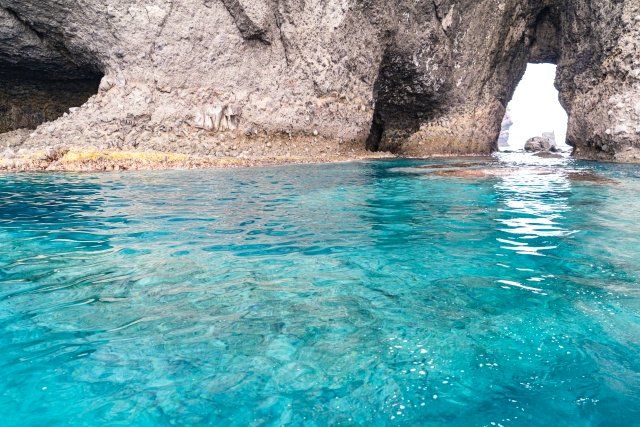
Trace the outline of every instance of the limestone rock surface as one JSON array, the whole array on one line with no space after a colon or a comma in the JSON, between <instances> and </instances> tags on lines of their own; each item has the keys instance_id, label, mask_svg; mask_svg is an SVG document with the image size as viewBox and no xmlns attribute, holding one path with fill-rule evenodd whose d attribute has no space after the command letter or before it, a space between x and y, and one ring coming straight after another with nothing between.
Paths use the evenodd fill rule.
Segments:
<instances>
[{"instance_id":1,"label":"limestone rock surface","mask_svg":"<svg viewBox=\"0 0 640 427\"><path fill-rule=\"evenodd\" d=\"M640 161L640 0L129 0L0 0L0 132L26 127L35 130L21 139L24 149L61 146L124 150L152 150L218 156L314 155L324 150L340 151L344 145L416 156L439 154L486 154L496 149L506 106L529 61L558 63L557 88L570 118L568 137L576 156L603 160Z\"/></svg>"}]
</instances>

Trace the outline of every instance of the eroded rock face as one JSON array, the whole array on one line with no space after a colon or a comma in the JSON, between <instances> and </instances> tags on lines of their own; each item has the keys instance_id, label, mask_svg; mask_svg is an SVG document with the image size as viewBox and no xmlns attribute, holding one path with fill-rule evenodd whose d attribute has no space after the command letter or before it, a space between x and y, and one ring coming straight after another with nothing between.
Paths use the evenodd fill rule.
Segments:
<instances>
[{"instance_id":1,"label":"eroded rock face","mask_svg":"<svg viewBox=\"0 0 640 427\"><path fill-rule=\"evenodd\" d=\"M559 62L559 74L556 83L560 91L561 101L569 113L568 143L575 147L575 155L583 158L640 162L640 48L640 1L627 1L609 2L572 2L564 13L565 19L562 41L563 54ZM591 42L584 35L588 30Z\"/></svg>"},{"instance_id":2,"label":"eroded rock face","mask_svg":"<svg viewBox=\"0 0 640 427\"><path fill-rule=\"evenodd\" d=\"M505 107L528 62L555 62L560 67L556 83L570 118L568 139L578 156L640 162L640 6L638 0L513 0L143 0L83 0L0 0L0 74L16 80L28 75L40 82L57 81L78 82L104 75L96 94L74 113L41 126L24 140L24 146L66 145L129 149L148 149L218 155L268 155L270 138L337 144L345 140L375 150L388 150L407 155L488 153L496 149ZM28 91L21 103L31 106Z\"/></svg>"}]
</instances>

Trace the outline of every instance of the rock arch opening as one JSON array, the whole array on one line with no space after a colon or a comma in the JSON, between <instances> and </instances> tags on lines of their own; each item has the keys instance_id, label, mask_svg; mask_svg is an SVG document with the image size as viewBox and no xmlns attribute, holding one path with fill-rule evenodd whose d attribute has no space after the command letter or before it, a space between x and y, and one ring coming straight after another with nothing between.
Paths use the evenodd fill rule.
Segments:
<instances>
[{"instance_id":1,"label":"rock arch opening","mask_svg":"<svg viewBox=\"0 0 640 427\"><path fill-rule=\"evenodd\" d=\"M526 70L515 91L508 105L502 124L498 145L499 151L512 150L522 150L530 138L541 138L546 139L560 150L566 151L570 148L566 143L568 120L568 115L560 103L558 90L554 86L556 75L556 65L549 63L529 63Z\"/></svg>"}]
</instances>

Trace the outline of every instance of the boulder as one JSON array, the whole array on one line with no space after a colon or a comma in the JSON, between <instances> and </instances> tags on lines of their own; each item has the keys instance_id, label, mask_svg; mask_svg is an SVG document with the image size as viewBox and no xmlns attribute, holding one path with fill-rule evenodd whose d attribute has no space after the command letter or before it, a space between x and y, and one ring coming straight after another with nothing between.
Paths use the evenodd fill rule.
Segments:
<instances>
[{"instance_id":1,"label":"boulder","mask_svg":"<svg viewBox=\"0 0 640 427\"><path fill-rule=\"evenodd\" d=\"M553 145L551 140L547 137L533 137L526 142L524 147L525 151L530 152L548 152L553 150L551 149L556 147Z\"/></svg>"}]
</instances>

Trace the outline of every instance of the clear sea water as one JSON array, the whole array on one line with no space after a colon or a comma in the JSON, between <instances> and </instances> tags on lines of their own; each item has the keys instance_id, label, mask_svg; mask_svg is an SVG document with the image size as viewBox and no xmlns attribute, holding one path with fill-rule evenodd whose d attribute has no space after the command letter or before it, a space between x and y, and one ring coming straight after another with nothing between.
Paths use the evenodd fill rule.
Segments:
<instances>
[{"instance_id":1,"label":"clear sea water","mask_svg":"<svg viewBox=\"0 0 640 427\"><path fill-rule=\"evenodd\" d=\"M640 426L640 167L548 160L502 154L498 164L518 169L486 180L436 176L417 166L443 164L435 161L376 161L328 165L225 170L95 174L0 174L0 422L1 426L108 425L322 426L326 425L569 426ZM617 182L589 182L571 178L570 170L592 171Z\"/></svg>"}]
</instances>

